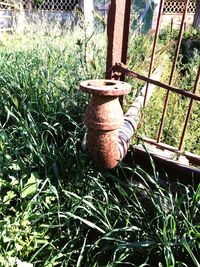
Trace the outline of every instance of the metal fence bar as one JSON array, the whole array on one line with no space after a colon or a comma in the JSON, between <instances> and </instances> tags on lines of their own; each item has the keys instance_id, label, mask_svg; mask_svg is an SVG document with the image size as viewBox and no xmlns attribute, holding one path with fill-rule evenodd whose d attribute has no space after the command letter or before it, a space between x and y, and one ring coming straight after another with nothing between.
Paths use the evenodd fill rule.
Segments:
<instances>
[{"instance_id":1,"label":"metal fence bar","mask_svg":"<svg viewBox=\"0 0 200 267\"><path fill-rule=\"evenodd\" d=\"M119 79L123 81L125 77L122 74L120 77L114 74L112 70L116 62L122 62L126 64L127 57L128 43L129 32L130 20L131 4L132 0L121 0L119 1L115 0L111 0L111 3L109 9L107 22L109 26L107 29L108 43L107 48L107 52L106 75L106 79ZM121 106L123 107L123 96L120 96L119 98Z\"/></svg>"},{"instance_id":2,"label":"metal fence bar","mask_svg":"<svg viewBox=\"0 0 200 267\"><path fill-rule=\"evenodd\" d=\"M126 65L126 60L128 44L129 26L130 20L131 0L122 0L118 1L116 0L112 0L109 8L108 17L108 23L109 27L107 29L108 40L107 53L106 76L107 80L108 79L114 78L113 75L112 69L116 62L122 62Z\"/></svg>"},{"instance_id":3,"label":"metal fence bar","mask_svg":"<svg viewBox=\"0 0 200 267\"><path fill-rule=\"evenodd\" d=\"M173 146L160 142L161 143L157 143L157 141L153 139L146 137L139 137L139 139L146 143L150 144L162 149L162 150L165 149L172 152L176 153L179 157L181 155L186 157L190 162L192 164L196 165L200 165L200 156L190 152L185 151L181 151L177 148Z\"/></svg>"},{"instance_id":4,"label":"metal fence bar","mask_svg":"<svg viewBox=\"0 0 200 267\"><path fill-rule=\"evenodd\" d=\"M156 46L158 39L159 32L161 21L163 9L164 4L164 0L161 0L159 10L157 21L156 29L154 39L152 52L150 65L148 74L148 78L152 77L151 76L154 64L155 54L156 50ZM144 100L143 106L145 107L146 106L146 102L148 93L149 83L147 83L146 88L144 99Z\"/></svg>"},{"instance_id":5,"label":"metal fence bar","mask_svg":"<svg viewBox=\"0 0 200 267\"><path fill-rule=\"evenodd\" d=\"M192 109L193 101L195 100L191 99L189 105L187 112L187 113L183 129L179 145L179 150L183 150L184 142L184 140L187 128L189 122L190 116ZM198 88L199 81L200 77L200 65L199 67L195 83L193 90L194 95L195 94Z\"/></svg>"},{"instance_id":6,"label":"metal fence bar","mask_svg":"<svg viewBox=\"0 0 200 267\"><path fill-rule=\"evenodd\" d=\"M115 0L111 0L111 3L108 16L108 23L110 27L108 27L108 48L107 55L106 78L113 79L123 79L127 75L145 82L147 82L143 104L144 108L146 106L148 91L150 84L156 85L160 89L165 89L166 93L159 130L156 141L148 138L144 141L151 143L162 149L167 149L175 152L177 156L185 156L188 160L194 164L200 164L200 156L183 151L184 141L191 113L194 100L200 101L200 94L197 93L197 89L200 77L200 67L199 69L193 90L191 91L184 90L173 85L174 83L174 75L176 70L179 53L184 31L186 27L186 18L190 2L189 0L184 0L183 4L181 24L179 30L174 56L171 69L169 80L167 84L151 78L154 67L156 48L159 36L159 30L166 0L161 0L158 15L153 43L151 58L147 76L142 75L131 70L126 65L126 60L128 44L128 40L130 16L131 1L127 0L123 0L119 1ZM159 141L161 141L169 101L170 91L186 97L190 99L190 103L186 112L186 117L179 145L178 147L173 147Z\"/></svg>"},{"instance_id":7,"label":"metal fence bar","mask_svg":"<svg viewBox=\"0 0 200 267\"><path fill-rule=\"evenodd\" d=\"M176 71L176 66L180 49L181 41L183 36L184 30L184 24L187 13L188 6L189 2L189 0L185 0L185 4L183 14L180 28L179 33L178 40L177 44L174 58L172 67L170 76L169 85L171 85L173 84L173 80L175 69ZM161 139L162 134L164 126L165 119L167 110L168 103L169 101L170 91L167 91L167 92L164 104L160 126L157 138L157 142L159 143Z\"/></svg>"},{"instance_id":8,"label":"metal fence bar","mask_svg":"<svg viewBox=\"0 0 200 267\"><path fill-rule=\"evenodd\" d=\"M169 177L171 181L173 180L177 182L177 178L179 178L178 180L182 183L187 184L191 184L197 188L199 184L200 180L200 169L192 166L188 166L179 162L172 160L160 155L155 153L156 152L151 151L147 153L145 149L135 145L134 149L135 159L136 164L139 164L144 170L148 172L152 172L152 165L150 162L149 158L149 154L150 154L155 164L156 169L160 174L165 170Z\"/></svg>"},{"instance_id":9,"label":"metal fence bar","mask_svg":"<svg viewBox=\"0 0 200 267\"><path fill-rule=\"evenodd\" d=\"M166 84L161 82L137 73L131 70L129 70L127 66L121 63L119 63L114 66L113 71L120 72L122 72L127 75L131 77L133 77L143 81L151 83L159 87L166 89L170 91L187 97L194 100L200 101L200 95L181 89L171 85Z\"/></svg>"},{"instance_id":10,"label":"metal fence bar","mask_svg":"<svg viewBox=\"0 0 200 267\"><path fill-rule=\"evenodd\" d=\"M126 64L127 58L128 45L129 33L130 22L131 8L131 1L129 0L127 2L126 0L125 11L124 23L123 38L123 45L121 61L122 62L125 64ZM120 79L124 81L125 77L121 76ZM122 98L124 97L122 96L121 96Z\"/></svg>"}]
</instances>

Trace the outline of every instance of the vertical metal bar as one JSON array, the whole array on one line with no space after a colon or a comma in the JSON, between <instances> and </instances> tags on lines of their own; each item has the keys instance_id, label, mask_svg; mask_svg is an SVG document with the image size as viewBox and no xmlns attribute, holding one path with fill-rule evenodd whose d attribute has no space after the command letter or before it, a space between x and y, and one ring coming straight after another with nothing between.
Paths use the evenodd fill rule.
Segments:
<instances>
[{"instance_id":1,"label":"vertical metal bar","mask_svg":"<svg viewBox=\"0 0 200 267\"><path fill-rule=\"evenodd\" d=\"M171 26L170 31L172 34L173 28L173 17L171 20Z\"/></svg>"},{"instance_id":2,"label":"vertical metal bar","mask_svg":"<svg viewBox=\"0 0 200 267\"><path fill-rule=\"evenodd\" d=\"M169 85L172 85L173 83L173 79L174 73L176 69L176 66L180 49L180 47L184 31L184 26L185 18L187 14L188 4L189 4L189 0L185 0L185 2L183 14L180 28L179 33L178 40L177 44L174 58L172 67L169 81ZM166 117L167 107L168 105L170 92L168 91L166 95L163 111L162 116L161 122L158 135L157 137L157 141L158 143L160 142L163 130L165 118Z\"/></svg>"},{"instance_id":3,"label":"vertical metal bar","mask_svg":"<svg viewBox=\"0 0 200 267\"><path fill-rule=\"evenodd\" d=\"M131 4L132 0L122 0L118 1L116 0L112 0L109 8L107 28L108 41L107 52L106 75L106 79L117 79L124 80L124 75L114 76L112 68L115 64L121 62L125 64L127 59L128 41L130 21ZM119 98L122 108L123 106L123 96L120 96Z\"/></svg>"},{"instance_id":4,"label":"vertical metal bar","mask_svg":"<svg viewBox=\"0 0 200 267\"><path fill-rule=\"evenodd\" d=\"M151 76L154 64L155 55L156 49L156 45L158 40L159 30L161 22L162 14L163 12L164 0L161 0L159 10L157 21L156 29L154 38L152 54L151 59L148 75L148 78L150 78L150 76ZM144 101L143 105L145 108L146 104L148 91L149 85L149 83L147 83L146 88L144 99Z\"/></svg>"},{"instance_id":5,"label":"vertical metal bar","mask_svg":"<svg viewBox=\"0 0 200 267\"><path fill-rule=\"evenodd\" d=\"M128 44L129 29L130 21L131 0L121 0L119 1L115 0L111 0L111 3L109 8L108 17L107 30L108 40L107 53L106 74L106 78L109 79L115 78L113 75L112 67L117 63L123 62L122 63L126 64L126 63Z\"/></svg>"},{"instance_id":6,"label":"vertical metal bar","mask_svg":"<svg viewBox=\"0 0 200 267\"><path fill-rule=\"evenodd\" d=\"M130 0L126 0L125 7L124 23L123 26L123 36L122 49L121 62L125 64L126 64L127 60L128 44L129 36L130 24L131 6L132 1ZM125 75L121 75L120 80L124 81L125 77Z\"/></svg>"},{"instance_id":7,"label":"vertical metal bar","mask_svg":"<svg viewBox=\"0 0 200 267\"><path fill-rule=\"evenodd\" d=\"M179 149L180 151L183 150L184 144L184 140L188 124L190 118L191 110L192 112L192 107L194 99L191 99L189 105L187 112L187 113L184 126L182 134L179 145ZM197 92L200 76L200 65L197 73L197 76L195 82L194 88L193 89L193 93L196 93Z\"/></svg>"},{"instance_id":8,"label":"vertical metal bar","mask_svg":"<svg viewBox=\"0 0 200 267\"><path fill-rule=\"evenodd\" d=\"M129 1L126 1L125 8L124 22L123 29L123 36L122 49L121 62L125 64L126 64L127 60L128 43L129 35L130 22L131 6L132 1L131 0L127 0ZM124 95L120 96L119 95L119 100L122 107L123 109L123 105ZM125 75L123 74L121 74L120 79L122 81L126 80L125 79Z\"/></svg>"},{"instance_id":9,"label":"vertical metal bar","mask_svg":"<svg viewBox=\"0 0 200 267\"><path fill-rule=\"evenodd\" d=\"M187 27L187 23L185 21L184 26L184 33L186 31Z\"/></svg>"}]
</instances>

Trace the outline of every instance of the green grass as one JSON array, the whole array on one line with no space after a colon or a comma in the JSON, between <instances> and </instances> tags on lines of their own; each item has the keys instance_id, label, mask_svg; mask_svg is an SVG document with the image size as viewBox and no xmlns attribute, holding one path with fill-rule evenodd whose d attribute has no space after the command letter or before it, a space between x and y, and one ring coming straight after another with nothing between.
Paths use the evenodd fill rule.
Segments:
<instances>
[{"instance_id":1,"label":"green grass","mask_svg":"<svg viewBox=\"0 0 200 267\"><path fill-rule=\"evenodd\" d=\"M197 74L200 60L200 51L199 49L200 45L199 41L200 32L191 30L189 30L184 35L179 57L173 81L173 85L181 89L192 92ZM170 93L169 102L163 131L162 142L166 143L173 146L178 147L182 133L190 100L178 94ZM161 88L156 88L155 91L147 108L144 112L145 118L141 132L147 136L156 140L161 120L163 107L167 91ZM199 105L198 101L194 101L189 123L186 134L184 150L197 154L200 154L199 145L200 136L198 127L200 120ZM162 79L164 83L168 84L171 70L171 62L161 62L163 68L164 66L165 68ZM194 40L194 47L184 47L187 45L184 45L188 39L190 40ZM161 34L162 42L165 40L170 40L170 33L167 37L165 31ZM174 55L173 48L168 49L168 56L171 61ZM177 38L177 33L176 31L172 34L172 38ZM196 93L198 94L199 90L199 86L198 84Z\"/></svg>"},{"instance_id":2,"label":"green grass","mask_svg":"<svg viewBox=\"0 0 200 267\"><path fill-rule=\"evenodd\" d=\"M63 266L106 267L123 266L199 266L200 234L199 220L200 187L187 186L177 183L170 183L167 179L163 182L152 165L154 175L150 176L133 163L129 166L121 165L112 172L100 171L92 164L87 154L81 151L81 144L85 131L83 116L89 97L79 92L79 84L81 80L104 77L105 57L105 35L95 35L87 39L83 30L73 32L67 32L63 35L56 31L52 34L46 33L28 33L23 36L16 35L4 37L0 45L0 191L0 266L16 266L18 260L40 267ZM148 42L143 41L143 52ZM135 39L135 44L142 43ZM139 58L136 62L139 66Z\"/></svg>"},{"instance_id":3,"label":"green grass","mask_svg":"<svg viewBox=\"0 0 200 267\"><path fill-rule=\"evenodd\" d=\"M190 100L180 96L176 94L170 94L166 117L163 131L162 142L166 143L173 146L178 147L182 133L189 104ZM158 132L162 114L163 107L166 95L165 91L157 88L145 112L145 120L143 124L142 132L147 136L156 139ZM199 137L200 139L199 130L200 115L199 112L199 103L194 101L192 112L190 118L189 124L187 129L185 141L185 145L184 149L193 153L198 154L200 153L199 146ZM196 64L189 74L192 78L189 87L191 92L194 85L194 79L197 73L197 65L199 61L199 55L196 60ZM182 86L178 86L186 91L187 87L182 84L185 77L182 77L181 80Z\"/></svg>"}]
</instances>

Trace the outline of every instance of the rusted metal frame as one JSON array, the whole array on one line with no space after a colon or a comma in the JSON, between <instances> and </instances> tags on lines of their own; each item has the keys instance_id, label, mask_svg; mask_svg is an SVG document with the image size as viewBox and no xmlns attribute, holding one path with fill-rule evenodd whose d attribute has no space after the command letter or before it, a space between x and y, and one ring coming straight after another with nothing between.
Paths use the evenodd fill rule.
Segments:
<instances>
[{"instance_id":1,"label":"rusted metal frame","mask_svg":"<svg viewBox=\"0 0 200 267\"><path fill-rule=\"evenodd\" d=\"M183 129L179 145L179 149L180 151L183 150L184 142L184 140L187 128L189 122L190 116L192 110L193 102L195 100L191 99L189 105L187 112L187 113ZM199 81L200 77L200 65L199 67L196 78L195 83L193 90L194 95L195 94L198 88Z\"/></svg>"},{"instance_id":2,"label":"rusted metal frame","mask_svg":"<svg viewBox=\"0 0 200 267\"><path fill-rule=\"evenodd\" d=\"M161 21L163 10L164 4L164 0L161 0L159 10L157 21L156 29L154 39L152 52L150 65L148 73L148 78L152 77L151 76L154 64L156 48L156 46L158 39L159 32ZM146 102L148 93L149 83L147 83L146 89L145 93L143 106L146 107Z\"/></svg>"},{"instance_id":3,"label":"rusted metal frame","mask_svg":"<svg viewBox=\"0 0 200 267\"><path fill-rule=\"evenodd\" d=\"M111 3L109 8L108 17L108 24L107 33L108 39L107 52L106 75L106 79L111 79L117 77L113 77L114 74L112 69L116 62L122 62L126 64L128 44L129 27L130 21L131 0L121 0L119 1L115 0L111 0Z\"/></svg>"},{"instance_id":4,"label":"rusted metal frame","mask_svg":"<svg viewBox=\"0 0 200 267\"><path fill-rule=\"evenodd\" d=\"M148 172L152 172L152 166L149 160L149 154L152 157L155 164L155 167L159 172L161 176L163 172L164 174L164 178L166 178L166 173L171 181L175 179L176 183L178 178L181 183L187 184L191 184L197 187L199 183L200 179L200 169L199 169L195 167L185 165L173 160L168 159L165 157L160 156L155 153L152 152L146 153L145 149L142 148L138 146L134 146L134 150L135 160L136 164L137 164L141 165L144 170Z\"/></svg>"},{"instance_id":5,"label":"rusted metal frame","mask_svg":"<svg viewBox=\"0 0 200 267\"><path fill-rule=\"evenodd\" d=\"M187 14L188 4L189 4L189 0L185 0L184 5L184 9L181 24L179 32L178 40L177 44L174 58L172 67L169 81L169 85L171 85L173 84L173 80L175 69L176 71L176 66L180 49L180 47L184 31L184 26L185 18ZM159 143L161 139L164 126L165 119L167 111L168 102L169 102L170 91L167 91L163 109L161 121L157 138L157 142Z\"/></svg>"},{"instance_id":6,"label":"rusted metal frame","mask_svg":"<svg viewBox=\"0 0 200 267\"><path fill-rule=\"evenodd\" d=\"M121 60L122 63L126 64L127 60L128 44L129 36L130 20L131 6L131 2L133 1L126 1L125 11L124 22L123 39L122 53ZM120 78L120 80L124 81L125 77L123 74Z\"/></svg>"},{"instance_id":7,"label":"rusted metal frame","mask_svg":"<svg viewBox=\"0 0 200 267\"><path fill-rule=\"evenodd\" d=\"M185 90L183 90L174 86L165 84L159 81L147 77L130 70L124 64L120 63L119 63L114 66L113 71L118 72L122 72L126 75L136 78L143 81L151 83L159 87L161 87L170 91L187 97L195 100L200 101L200 95L196 94L193 93Z\"/></svg>"},{"instance_id":8,"label":"rusted metal frame","mask_svg":"<svg viewBox=\"0 0 200 267\"><path fill-rule=\"evenodd\" d=\"M113 67L116 62L122 62L126 65L127 56L128 44L129 30L130 24L131 0L122 0L118 1L116 0L112 0L109 8L108 17L108 21L107 26L108 24L107 33L108 39L107 52L106 75L106 79L117 79L124 80L124 75L118 76L113 72ZM123 106L123 95L120 98L121 105Z\"/></svg>"},{"instance_id":9,"label":"rusted metal frame","mask_svg":"<svg viewBox=\"0 0 200 267\"><path fill-rule=\"evenodd\" d=\"M173 146L160 142L161 143L157 143L157 141L153 139L146 137L139 137L139 140L141 140L146 143L153 145L161 149L165 149L172 152L177 153L178 156L181 155L185 156L189 161L192 164L196 165L200 165L200 156L190 152L185 151L181 151L177 148Z\"/></svg>"},{"instance_id":10,"label":"rusted metal frame","mask_svg":"<svg viewBox=\"0 0 200 267\"><path fill-rule=\"evenodd\" d=\"M173 17L171 20L170 29L171 34L173 30Z\"/></svg>"}]
</instances>

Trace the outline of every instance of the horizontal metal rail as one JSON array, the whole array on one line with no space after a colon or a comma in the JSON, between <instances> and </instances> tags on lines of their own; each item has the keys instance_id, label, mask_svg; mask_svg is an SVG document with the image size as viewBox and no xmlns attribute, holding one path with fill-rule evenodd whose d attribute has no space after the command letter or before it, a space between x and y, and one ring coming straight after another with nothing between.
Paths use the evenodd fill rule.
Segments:
<instances>
[{"instance_id":1,"label":"horizontal metal rail","mask_svg":"<svg viewBox=\"0 0 200 267\"><path fill-rule=\"evenodd\" d=\"M166 180L166 173L171 181L175 181L179 180L181 183L186 184L192 184L195 188L199 185L200 179L200 169L199 169L195 167L186 165L159 155L153 152L151 152L147 153L145 149L141 147L137 146L134 146L135 163L141 165L144 170L148 172L152 172L152 167L151 163L149 159L150 154L155 164L155 166L156 170L160 173L160 177L163 173L163 169L164 171L164 176Z\"/></svg>"},{"instance_id":2,"label":"horizontal metal rail","mask_svg":"<svg viewBox=\"0 0 200 267\"><path fill-rule=\"evenodd\" d=\"M147 143L153 145L154 145L159 148L163 150L165 149L172 152L176 153L179 156L184 156L188 159L190 163L196 165L200 165L200 156L190 152L185 151L181 151L176 147L160 142L161 143L157 143L157 141L153 139L146 137L139 137L139 140L141 140L145 143Z\"/></svg>"},{"instance_id":3,"label":"horizontal metal rail","mask_svg":"<svg viewBox=\"0 0 200 267\"><path fill-rule=\"evenodd\" d=\"M164 88L166 92L165 102L163 104L163 109L159 132L156 140L146 140L161 149L171 150L178 157L184 155L193 165L200 165L200 156L184 151L184 146L186 133L188 126L189 120L191 116L193 103L194 101L200 101L200 93L198 92L199 76L199 70L198 72L194 88L189 91L184 88L179 88L174 86L173 82L180 50L181 43L186 26L186 17L188 12L188 8L191 3L191 0L183 0L182 8L183 8L181 23L177 40L172 41L176 46L170 76L168 83L157 80L150 76L154 68L155 55L156 53L159 34L159 28L163 21L162 16L165 15L163 3L167 2L161 0L157 20L150 64L148 74L147 76L142 75L130 69L126 65L126 55L124 61L121 57L122 53L126 54L127 48L122 47L123 39L119 33L122 29L122 25L126 32L128 25L120 15L124 9L121 5L119 8L119 15L115 12L110 12L117 15L108 22L117 31L112 31L108 32L108 41L110 45L116 49L108 49L108 53L111 59L107 68L107 76L109 72L111 77L117 79L124 78L126 75L137 79L147 83L146 94L148 93L148 86L153 85L157 86L159 90ZM171 92L187 98L190 100L189 106L185 113L185 120L179 144L177 148L161 143L162 134L168 107L169 97ZM182 167L182 164L168 160L169 171L173 165L175 170L179 169L182 171L181 176L189 172L192 166ZM117 3L122 1L111 0L111 5L114 10ZM145 108L146 104L146 97L145 95L143 105L139 108ZM161 160L160 158L157 160L165 165L166 158ZM200 179L200 170L197 168L196 174ZM131 1L129 0L123 0L123 3ZM126 10L128 15L130 13ZM170 111L174 113L174 110ZM118 26L120 22L120 27ZM143 163L145 162L143 158ZM108 57L107 62L108 64Z\"/></svg>"},{"instance_id":4,"label":"horizontal metal rail","mask_svg":"<svg viewBox=\"0 0 200 267\"><path fill-rule=\"evenodd\" d=\"M145 82L147 82L153 84L157 86L173 92L184 96L197 101L200 101L200 95L181 89L171 85L166 84L161 82L147 77L143 75L137 73L129 69L128 68L127 66L122 63L115 63L117 64L113 67L113 71L116 72L120 72L129 76L132 77L136 78Z\"/></svg>"}]
</instances>

